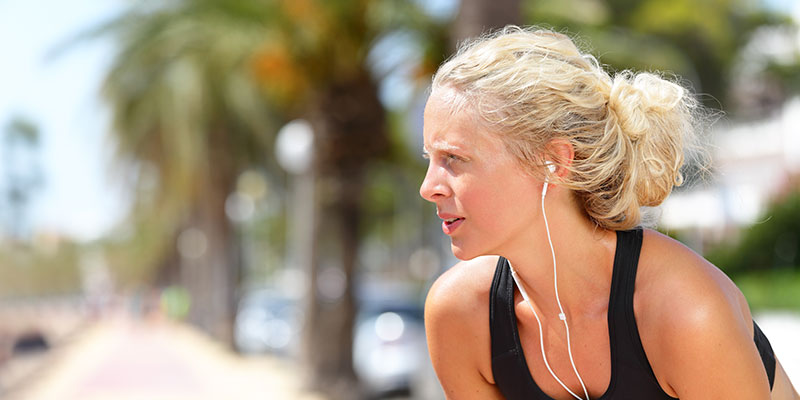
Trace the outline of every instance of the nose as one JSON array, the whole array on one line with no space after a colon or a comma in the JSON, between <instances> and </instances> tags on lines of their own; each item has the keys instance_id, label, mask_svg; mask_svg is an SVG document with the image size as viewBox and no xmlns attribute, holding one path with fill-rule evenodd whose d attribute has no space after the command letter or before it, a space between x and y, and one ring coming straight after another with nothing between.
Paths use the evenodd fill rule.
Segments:
<instances>
[{"instance_id":1,"label":"nose","mask_svg":"<svg viewBox=\"0 0 800 400\"><path fill-rule=\"evenodd\" d=\"M428 167L426 174L419 191L421 197L428 201L433 202L452 195L452 191L447 182L444 169L432 162L431 162Z\"/></svg>"}]
</instances>

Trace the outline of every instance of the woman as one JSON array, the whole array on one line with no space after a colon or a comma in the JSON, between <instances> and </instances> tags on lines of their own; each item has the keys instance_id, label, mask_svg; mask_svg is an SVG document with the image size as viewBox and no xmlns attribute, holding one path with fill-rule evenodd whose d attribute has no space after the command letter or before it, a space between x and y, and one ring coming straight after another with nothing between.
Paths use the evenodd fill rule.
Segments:
<instances>
[{"instance_id":1,"label":"woman","mask_svg":"<svg viewBox=\"0 0 800 400\"><path fill-rule=\"evenodd\" d=\"M462 261L442 275L431 288L426 303L426 328L433 365L449 399L797 399L796 393L763 334L753 322L745 298L721 271L676 241L657 232L640 228L640 206L658 206L681 179L684 148L692 140L698 108L690 93L677 84L651 74L623 73L611 78L592 57L580 53L568 37L551 31L510 28L466 45L437 71L424 116L424 149L430 165L419 193L436 205L444 233L450 237L452 252Z\"/></svg>"}]
</instances>

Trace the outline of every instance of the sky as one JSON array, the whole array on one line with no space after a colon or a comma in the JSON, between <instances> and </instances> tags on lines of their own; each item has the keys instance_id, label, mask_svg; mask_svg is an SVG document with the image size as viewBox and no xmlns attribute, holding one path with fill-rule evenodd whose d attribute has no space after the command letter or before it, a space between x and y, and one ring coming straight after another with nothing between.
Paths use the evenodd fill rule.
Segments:
<instances>
[{"instance_id":1,"label":"sky","mask_svg":"<svg viewBox=\"0 0 800 400\"><path fill-rule=\"evenodd\" d=\"M73 46L56 58L47 56L64 40L109 18L121 11L127 2L120 0L74 0L68 1L46 0L0 0L0 122L0 134L15 116L27 117L38 125L41 135L40 161L45 182L36 196L31 213L31 231L62 234L83 241L99 238L122 220L127 208L120 177L114 175L111 166L112 149L108 127L109 113L99 96L100 83L113 55L111 42L98 40ZM762 0L767 7L793 13L800 21L800 3L795 0ZM454 6L453 0L440 0L428 4L439 4L442 13L451 13ZM2 161L0 163L0 188L3 184Z\"/></svg>"},{"instance_id":2,"label":"sky","mask_svg":"<svg viewBox=\"0 0 800 400\"><path fill-rule=\"evenodd\" d=\"M39 160L44 182L37 194L30 215L32 232L62 234L83 241L98 238L120 220L126 208L119 179L109 172L111 149L107 127L109 115L99 96L100 83L113 53L110 42L96 41L72 46L57 57L47 56L68 38L114 15L122 9L123 3L119 0L71 0L66 2L53 0L2 0L0 4L0 53L3 59L0 63L0 133L4 132L9 121L15 117L24 117L39 126L41 146ZM0 170L0 186L3 174Z\"/></svg>"}]
</instances>

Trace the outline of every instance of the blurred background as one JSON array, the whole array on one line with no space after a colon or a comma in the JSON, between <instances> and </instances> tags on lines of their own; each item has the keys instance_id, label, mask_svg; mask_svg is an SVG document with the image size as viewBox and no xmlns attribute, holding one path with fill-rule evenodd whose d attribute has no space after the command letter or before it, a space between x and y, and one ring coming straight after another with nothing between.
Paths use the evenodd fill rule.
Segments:
<instances>
[{"instance_id":1,"label":"blurred background","mask_svg":"<svg viewBox=\"0 0 800 400\"><path fill-rule=\"evenodd\" d=\"M708 171L691 161L685 166L689 181L652 213L659 228L707 257L736 281L796 386L800 377L800 251L800 3L790 0L306 0L38 1L0 0L0 307L0 398L41 399L312 399L443 398L426 353L422 307L428 287L454 261L432 206L417 196L427 163L421 157L422 112L431 75L461 40L507 24L536 24L568 33L611 69L659 70L676 75L695 90L712 113L705 136L713 161Z\"/></svg>"}]
</instances>

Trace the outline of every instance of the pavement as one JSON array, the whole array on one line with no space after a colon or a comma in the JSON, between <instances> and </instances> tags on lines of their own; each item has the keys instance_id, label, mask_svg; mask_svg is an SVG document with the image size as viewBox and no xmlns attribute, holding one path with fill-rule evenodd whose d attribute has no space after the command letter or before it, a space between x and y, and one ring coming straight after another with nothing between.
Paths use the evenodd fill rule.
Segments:
<instances>
[{"instance_id":1,"label":"pavement","mask_svg":"<svg viewBox=\"0 0 800 400\"><path fill-rule=\"evenodd\" d=\"M302 391L301 376L296 365L288 360L270 356L242 357L229 350L187 325L165 320L140 320L127 317L114 317L96 322L85 328L67 343L52 350L38 370L2 397L12 400L208 400L232 399L325 400L324 396Z\"/></svg>"},{"instance_id":2,"label":"pavement","mask_svg":"<svg viewBox=\"0 0 800 400\"><path fill-rule=\"evenodd\" d=\"M217 400L223 399L327 400L324 395L303 391L300 370L289 360L272 356L241 357L190 326L165 319L135 319L130 317L118 316L97 321L81 329L67 340L46 353L29 356L28 360L20 360L17 370L24 370L27 362L27 376L18 380L11 392L0 392L0 398L11 400ZM800 388L800 346L796 340L800 330L800 313L773 312L757 314L755 318L769 339L777 355L795 386Z\"/></svg>"}]
</instances>

